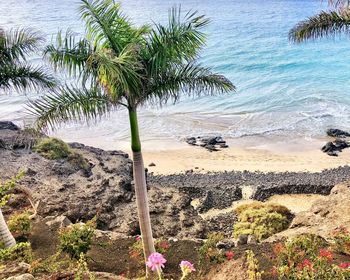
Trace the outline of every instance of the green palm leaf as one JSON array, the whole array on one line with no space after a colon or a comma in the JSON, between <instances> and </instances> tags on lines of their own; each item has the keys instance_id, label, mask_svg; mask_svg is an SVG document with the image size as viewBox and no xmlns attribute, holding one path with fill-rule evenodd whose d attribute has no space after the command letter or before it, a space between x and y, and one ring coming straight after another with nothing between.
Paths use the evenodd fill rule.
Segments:
<instances>
[{"instance_id":1,"label":"green palm leaf","mask_svg":"<svg viewBox=\"0 0 350 280\"><path fill-rule=\"evenodd\" d=\"M86 89L79 89L67 86L55 91L49 95L45 95L38 99L29 103L28 108L29 112L37 118L36 125L38 129L53 128L59 124L59 123L73 121L87 121L95 119L104 114L110 111L113 107L117 107L120 104L114 102L97 87L88 90Z\"/></svg>"},{"instance_id":2,"label":"green palm leaf","mask_svg":"<svg viewBox=\"0 0 350 280\"><path fill-rule=\"evenodd\" d=\"M185 65L174 65L173 67L169 67L166 72L153 79L147 91L149 93L142 98L140 104L147 102L164 104L171 100L175 103L179 100L181 94L186 93L189 95L194 95L198 96L203 95L208 95L227 92L235 90L235 86L228 79L223 76L212 72L210 68L203 67L198 64L192 62Z\"/></svg>"},{"instance_id":3,"label":"green palm leaf","mask_svg":"<svg viewBox=\"0 0 350 280\"><path fill-rule=\"evenodd\" d=\"M309 39L314 39L331 35L334 35L342 33L347 33L350 29L350 10L340 10L342 11L321 12L320 14L303 21L298 24L290 31L289 36L290 40L298 43L305 41Z\"/></svg>"},{"instance_id":4,"label":"green palm leaf","mask_svg":"<svg viewBox=\"0 0 350 280\"><path fill-rule=\"evenodd\" d=\"M167 26L160 24L156 24L155 27L149 37L147 44L147 51L146 56L148 59L148 72L155 74L160 69L166 68L167 64L176 63L182 63L184 60L189 61L197 58L199 52L205 44L206 37L202 30L209 23L209 19L208 19L202 15L197 15L197 12L187 13L183 19L181 15L181 9L174 7L169 11L169 21Z\"/></svg>"},{"instance_id":5,"label":"green palm leaf","mask_svg":"<svg viewBox=\"0 0 350 280\"><path fill-rule=\"evenodd\" d=\"M30 53L38 50L38 43L42 42L43 38L36 32L29 29L14 29L6 32L2 29L0 29L0 64L5 63L10 63L21 59L25 60L27 55Z\"/></svg>"},{"instance_id":6,"label":"green palm leaf","mask_svg":"<svg viewBox=\"0 0 350 280\"><path fill-rule=\"evenodd\" d=\"M48 45L44 50L44 56L48 58L53 65L56 70L60 68L65 69L71 75L77 75L82 76L82 72L85 72L86 63L90 56L94 50L90 42L85 39L81 39L77 40L75 35L71 31L67 31L67 32L63 37L62 32L57 33L56 42L57 43Z\"/></svg>"},{"instance_id":7,"label":"green palm leaf","mask_svg":"<svg viewBox=\"0 0 350 280\"><path fill-rule=\"evenodd\" d=\"M55 85L55 81L54 77L46 73L46 71L41 67L34 67L29 65L23 64L2 64L0 67L0 90L9 90L14 87L16 90L27 89L48 88L53 88Z\"/></svg>"}]
</instances>

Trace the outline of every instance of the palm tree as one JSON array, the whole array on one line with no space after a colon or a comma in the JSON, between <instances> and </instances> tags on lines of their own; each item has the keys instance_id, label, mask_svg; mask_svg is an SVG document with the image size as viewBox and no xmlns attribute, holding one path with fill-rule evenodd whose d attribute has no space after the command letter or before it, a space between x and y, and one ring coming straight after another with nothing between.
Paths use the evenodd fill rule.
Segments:
<instances>
[{"instance_id":1,"label":"palm tree","mask_svg":"<svg viewBox=\"0 0 350 280\"><path fill-rule=\"evenodd\" d=\"M85 21L86 27L86 38L78 39L70 31L65 35L58 33L56 44L49 45L45 51L45 55L53 64L55 68L64 68L71 74L77 76L82 87L67 86L30 104L29 109L37 116L37 127L42 128L54 128L58 123L74 120L87 120L96 118L111 110L123 107L127 109L129 116L131 135L131 146L133 157L133 170L140 229L143 242L145 259L155 251L153 242L147 194L144 165L141 150L141 145L138 126L137 109L142 106L152 103L164 104L171 100L175 102L179 100L181 93L204 95L231 91L235 89L231 82L223 76L214 73L208 68L201 66L196 60L205 43L206 35L201 31L209 22L207 18L194 12L188 13L182 17L179 9L173 8L169 13L169 21L167 25L158 24L135 27L127 17L120 11L120 5L111 0L81 0L80 13L81 19Z\"/></svg>"},{"instance_id":2,"label":"palm tree","mask_svg":"<svg viewBox=\"0 0 350 280\"><path fill-rule=\"evenodd\" d=\"M289 35L290 40L299 43L311 39L315 39L331 35L334 35L342 33L348 33L350 30L350 0L329 0L329 5L335 9L327 12L323 11L322 10L319 14L312 17L299 23L293 28L290 30Z\"/></svg>"},{"instance_id":3,"label":"palm tree","mask_svg":"<svg viewBox=\"0 0 350 280\"><path fill-rule=\"evenodd\" d=\"M7 91L11 89L21 90L37 88L52 88L55 84L53 77L50 75L45 73L41 67L34 67L26 63L26 56L34 51L38 50L38 46L43 40L38 34L28 29L17 29L6 31L0 28L0 91Z\"/></svg>"},{"instance_id":4,"label":"palm tree","mask_svg":"<svg viewBox=\"0 0 350 280\"><path fill-rule=\"evenodd\" d=\"M25 29L17 29L9 31L6 31L0 28L0 91L8 91L11 89L22 90L38 88L52 88L55 84L54 78L50 75L46 74L41 67L34 67L26 63L26 56L38 49L38 45L43 39L35 32ZM7 226L1 210L1 203L0 205L0 242L3 243L6 248L16 244L15 240L12 235ZM0 185L0 194L2 188L7 184L3 186Z\"/></svg>"}]
</instances>

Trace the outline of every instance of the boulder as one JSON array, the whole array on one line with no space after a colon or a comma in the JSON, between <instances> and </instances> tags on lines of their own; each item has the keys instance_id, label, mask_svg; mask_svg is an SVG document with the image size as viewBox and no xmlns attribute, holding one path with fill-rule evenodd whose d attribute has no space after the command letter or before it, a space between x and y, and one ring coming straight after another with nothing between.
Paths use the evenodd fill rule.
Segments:
<instances>
[{"instance_id":1,"label":"boulder","mask_svg":"<svg viewBox=\"0 0 350 280\"><path fill-rule=\"evenodd\" d=\"M55 217L51 216L45 217L45 224L50 228L59 228L66 227L72 224L70 220L65 216L62 215L60 216Z\"/></svg>"},{"instance_id":2,"label":"boulder","mask_svg":"<svg viewBox=\"0 0 350 280\"><path fill-rule=\"evenodd\" d=\"M328 129L327 131L327 135L333 137L350 137L350 133L339 129Z\"/></svg>"},{"instance_id":3,"label":"boulder","mask_svg":"<svg viewBox=\"0 0 350 280\"><path fill-rule=\"evenodd\" d=\"M16 131L20 130L20 128L12 122L8 121L0 121L0 130L9 130Z\"/></svg>"},{"instance_id":4,"label":"boulder","mask_svg":"<svg viewBox=\"0 0 350 280\"><path fill-rule=\"evenodd\" d=\"M29 264L23 262L17 263L10 263L8 264L0 270L0 279L4 279L13 276L18 275L25 274L29 272L30 266Z\"/></svg>"},{"instance_id":5,"label":"boulder","mask_svg":"<svg viewBox=\"0 0 350 280\"><path fill-rule=\"evenodd\" d=\"M4 279L7 280L35 280L34 276L28 273L25 273L27 274L23 274L18 276L14 276Z\"/></svg>"},{"instance_id":6,"label":"boulder","mask_svg":"<svg viewBox=\"0 0 350 280\"><path fill-rule=\"evenodd\" d=\"M266 242L269 242L305 233L316 234L324 238L331 236L331 235L336 228L342 225L349 227L350 223L350 216L345 213L350 213L350 204L345 202L350 201L350 182L336 185L331 191L329 195L321 198L314 202L310 210L302 212L296 214L289 229L279 233L267 239Z\"/></svg>"}]
</instances>

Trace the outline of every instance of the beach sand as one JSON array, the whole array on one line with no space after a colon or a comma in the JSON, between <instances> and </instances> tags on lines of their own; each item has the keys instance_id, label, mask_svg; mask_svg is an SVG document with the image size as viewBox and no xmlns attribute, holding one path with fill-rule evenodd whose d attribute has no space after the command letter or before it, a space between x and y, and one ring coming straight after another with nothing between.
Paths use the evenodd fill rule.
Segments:
<instances>
[{"instance_id":1,"label":"beach sand","mask_svg":"<svg viewBox=\"0 0 350 280\"><path fill-rule=\"evenodd\" d=\"M319 172L325 169L335 168L341 166L350 165L350 149L346 149L340 153L338 157L331 157L319 150L325 142L321 140L317 141L313 141L307 144L300 145L296 143L285 146L277 144L251 147L246 147L239 145L233 141L228 141L230 147L216 152L210 152L203 148L195 146L190 146L185 143L179 143L162 148L162 144L149 146L144 148L144 156L145 166L152 172L156 174L171 174L183 172L187 170L191 170L199 172L220 171L242 171L247 170L251 171L274 172L282 172L286 171L295 172L301 172L305 171L312 172ZM157 166L148 166L152 162Z\"/></svg>"}]
</instances>

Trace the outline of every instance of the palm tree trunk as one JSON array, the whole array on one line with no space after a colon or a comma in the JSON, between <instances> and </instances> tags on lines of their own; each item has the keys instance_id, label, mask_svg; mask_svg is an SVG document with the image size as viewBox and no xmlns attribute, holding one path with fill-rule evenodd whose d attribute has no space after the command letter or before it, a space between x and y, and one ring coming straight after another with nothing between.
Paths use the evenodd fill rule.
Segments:
<instances>
[{"instance_id":1,"label":"palm tree trunk","mask_svg":"<svg viewBox=\"0 0 350 280\"><path fill-rule=\"evenodd\" d=\"M155 251L152 232L148 199L146 183L145 172L141 148L136 110L129 109L129 116L131 132L131 145L133 156L133 171L135 190L138 213L139 222L142 240L143 244L145 261L147 261L148 257ZM149 271L146 266L147 275Z\"/></svg>"},{"instance_id":2,"label":"palm tree trunk","mask_svg":"<svg viewBox=\"0 0 350 280\"><path fill-rule=\"evenodd\" d=\"M16 243L16 242L13 236L9 230L7 226L6 222L2 213L1 208L0 209L0 243L1 241L4 245L6 249L7 248L14 246Z\"/></svg>"}]
</instances>

